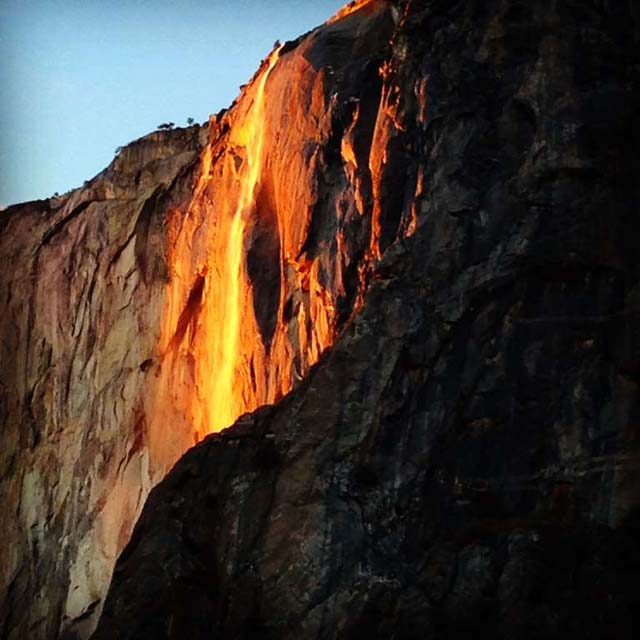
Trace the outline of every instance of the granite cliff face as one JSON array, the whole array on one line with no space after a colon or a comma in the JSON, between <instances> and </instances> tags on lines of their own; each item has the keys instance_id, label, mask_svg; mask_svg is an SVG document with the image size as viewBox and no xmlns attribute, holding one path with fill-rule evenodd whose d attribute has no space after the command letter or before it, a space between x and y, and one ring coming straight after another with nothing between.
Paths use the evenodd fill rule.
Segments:
<instances>
[{"instance_id":1,"label":"granite cliff face","mask_svg":"<svg viewBox=\"0 0 640 640\"><path fill-rule=\"evenodd\" d=\"M640 575L638 417L639 352L638 171L638 16L632 3L574 2L413 2L396 4L400 17L383 70L383 125L375 129L368 165L382 167L372 191L379 205L382 256L358 314L298 387L280 403L242 418L233 428L209 437L186 454L151 495L116 570L96 638L456 638L489 635L504 638L630 638L640 604L635 586ZM393 242L394 230L406 223L415 232Z\"/></svg>"},{"instance_id":2,"label":"granite cliff face","mask_svg":"<svg viewBox=\"0 0 640 640\"><path fill-rule=\"evenodd\" d=\"M110 167L83 188L56 200L11 207L0 214L0 289L1 381L0 518L6 541L0 560L0 638L87 638L97 623L115 559L120 555L95 638L360 638L472 637L481 631L505 638L630 637L640 604L634 586L640 577L639 502L640 267L638 248L639 18L633 2L373 0L354 3L318 30L275 49L232 107L202 127L150 135L125 148ZM193 443L255 408L221 434L208 436L184 456L151 494L130 539L130 533L149 491Z\"/></svg>"},{"instance_id":3,"label":"granite cliff face","mask_svg":"<svg viewBox=\"0 0 640 640\"><path fill-rule=\"evenodd\" d=\"M80 189L62 197L8 208L1 216L0 257L3 269L0 285L1 382L0 525L5 536L0 554L0 638L55 638L64 630L91 633L116 556L122 551L151 485L164 476L164 462L150 459L146 432L145 393L151 373L146 363L154 354L160 331L163 290L167 276L164 254L163 211L191 194L191 168L206 137L207 127L152 134L125 148L108 169ZM190 431L177 432L176 439L182 438L184 450L193 442Z\"/></svg>"},{"instance_id":4,"label":"granite cliff face","mask_svg":"<svg viewBox=\"0 0 640 640\"><path fill-rule=\"evenodd\" d=\"M152 134L126 147L108 169L80 189L59 198L12 207L2 213L0 310L3 449L0 455L1 516L7 542L2 554L0 636L8 638L88 637L96 626L115 560L125 546L148 492L184 452L206 434L230 425L241 413L281 399L305 375L359 307L382 242L389 243L407 230L399 225L380 231L385 194L380 192L382 157L370 162L372 141L386 126L385 82L378 71L387 56L397 15L386 2L359 2L341 12L327 27L274 50L229 110L212 117L208 126Z\"/></svg>"}]
</instances>

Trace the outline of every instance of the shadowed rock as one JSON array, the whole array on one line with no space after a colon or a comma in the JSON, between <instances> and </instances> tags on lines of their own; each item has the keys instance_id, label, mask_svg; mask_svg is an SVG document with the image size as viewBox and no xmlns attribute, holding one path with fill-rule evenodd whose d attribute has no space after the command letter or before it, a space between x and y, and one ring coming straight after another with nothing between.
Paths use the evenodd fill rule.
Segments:
<instances>
[{"instance_id":1,"label":"shadowed rock","mask_svg":"<svg viewBox=\"0 0 640 640\"><path fill-rule=\"evenodd\" d=\"M360 311L300 385L274 407L264 408L190 450L151 494L118 565L95 638L474 638L631 638L640 604L635 586L640 576L638 423L640 378L638 224L638 17L629 3L582 2L401 2L388 62L383 67L382 105L366 164L376 168L361 178L362 190L374 198L382 255ZM348 164L355 137L332 142ZM326 33L329 48L340 39L340 30ZM358 159L351 168L354 181L362 164ZM313 64L323 65L322 51L316 51ZM370 113L364 99L359 113Z\"/></svg>"}]
</instances>

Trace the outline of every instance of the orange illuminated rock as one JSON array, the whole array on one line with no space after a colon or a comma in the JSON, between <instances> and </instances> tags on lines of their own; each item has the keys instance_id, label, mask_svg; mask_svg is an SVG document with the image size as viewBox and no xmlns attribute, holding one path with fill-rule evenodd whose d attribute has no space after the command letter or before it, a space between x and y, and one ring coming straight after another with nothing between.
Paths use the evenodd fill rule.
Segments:
<instances>
[{"instance_id":1,"label":"orange illuminated rock","mask_svg":"<svg viewBox=\"0 0 640 640\"><path fill-rule=\"evenodd\" d=\"M371 5L375 0L352 0L329 19L328 24L336 22L363 8L368 5Z\"/></svg>"},{"instance_id":2,"label":"orange illuminated rock","mask_svg":"<svg viewBox=\"0 0 640 640\"><path fill-rule=\"evenodd\" d=\"M226 207L217 211L212 209L205 195L213 180L211 159L214 147L208 146L202 151L201 172L193 198L184 216L178 211L171 221L175 230L170 239L169 263L171 275L162 327L160 346L163 362L153 415L162 423L176 401L193 427L196 438L229 425L246 407L237 373L246 347L255 345L241 344L241 338L249 338L254 344L259 338L254 332L248 334L243 324L252 320L245 312L245 302L249 293L246 273L245 236L247 222L256 212L256 193L261 179L265 132L264 94L266 81L278 58L278 50L274 50L256 84L248 90L249 108L237 126L231 130L228 143L230 151L222 161L229 180L226 192L220 194ZM204 241L202 263L198 264L193 284L187 279L192 239L203 219L209 232ZM198 320L183 331L181 319L185 311ZM171 391L177 387L183 395L176 396ZM179 386L182 380L189 380L185 387Z\"/></svg>"},{"instance_id":3,"label":"orange illuminated rock","mask_svg":"<svg viewBox=\"0 0 640 640\"><path fill-rule=\"evenodd\" d=\"M394 152L371 148L397 138L382 131L391 121L379 110L389 108L395 96L381 72L389 56L397 15L386 0L355 4L323 26L273 51L228 111L212 117L208 127L154 133L124 148L110 167L83 188L50 201L9 208L1 217L0 259L8 266L0 283L2 449L0 455L0 524L8 537L0 567L0 629L11 629L7 636L47 640L58 632L86 639L95 625L115 559L124 547L148 493L187 449L208 433L225 428L244 412L278 401L309 373L360 306L381 249L405 233L402 202L390 202L380 181L405 170L394 166Z\"/></svg>"},{"instance_id":4,"label":"orange illuminated rock","mask_svg":"<svg viewBox=\"0 0 640 640\"><path fill-rule=\"evenodd\" d=\"M386 2L368 2L367 12L357 12L361 4L346 11L349 21L334 20L305 39L276 48L231 110L211 120L211 138L201 157L200 177L186 212L176 210L171 218L170 274L160 347L162 358L152 409L152 445L161 457L171 459L172 445L166 446L166 420L191 426L194 440L231 425L238 416L261 405L277 401L302 379L336 336L361 299L372 264L380 257L379 208L377 187L382 169L369 159L384 157L385 134L377 130L388 125L387 116L378 112L389 107L376 58L387 50L394 19ZM366 49L371 57L363 76L355 74L350 62L356 51ZM333 140L338 140L339 156L332 149ZM372 143L381 145L381 150L373 154Z\"/></svg>"},{"instance_id":5,"label":"orange illuminated rock","mask_svg":"<svg viewBox=\"0 0 640 640\"><path fill-rule=\"evenodd\" d=\"M244 228L247 273L241 358L265 353L281 370L255 368L256 391L262 376L289 383L288 362L311 363L331 331L341 333L301 383L277 406L262 407L190 449L153 492L118 563L94 640L152 640L182 638L338 639L587 638L636 639L640 604L640 308L638 149L640 145L640 74L635 3L397 0L399 18L386 64L378 56L388 38L382 26L371 39L372 20L396 18L383 2L369 2L296 44L285 45L265 85L265 144L255 210ZM223 134L214 145L207 215L216 221L225 188ZM242 107L221 121L234 129L250 107ZM250 375L239 361L236 379L253 394ZM255 104L253 88L241 98Z\"/></svg>"}]
</instances>

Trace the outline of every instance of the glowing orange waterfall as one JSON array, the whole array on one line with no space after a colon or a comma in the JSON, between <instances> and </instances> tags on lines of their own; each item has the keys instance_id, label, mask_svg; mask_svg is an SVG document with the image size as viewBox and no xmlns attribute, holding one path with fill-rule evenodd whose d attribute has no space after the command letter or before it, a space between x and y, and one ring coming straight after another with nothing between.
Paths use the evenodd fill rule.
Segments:
<instances>
[{"instance_id":1,"label":"glowing orange waterfall","mask_svg":"<svg viewBox=\"0 0 640 640\"><path fill-rule=\"evenodd\" d=\"M379 132L365 133L368 120L360 116L359 106L353 109L352 124L345 131L338 162L328 151L334 138L338 111L343 119L345 106L329 88L337 82L335 75L313 65L300 47L274 50L228 111L212 116L194 184L184 187L185 201L177 200L168 218L166 277L153 390L145 407L152 460L160 461L158 477L190 446L208 434L231 426L241 414L278 401L300 381L337 338L341 325L361 304L373 263L379 258L381 203L380 181L385 169L385 136ZM336 15L331 23L347 17L353 31L390 9L382 0L357 0ZM360 147L367 137L373 141L369 158ZM373 191L373 206L366 201L368 179ZM378 114L374 129L385 125L387 116ZM381 99L380 110L388 103Z\"/></svg>"},{"instance_id":2,"label":"glowing orange waterfall","mask_svg":"<svg viewBox=\"0 0 640 640\"><path fill-rule=\"evenodd\" d=\"M208 406L208 428L212 431L216 431L232 422L236 416L235 403L233 392L233 381L238 353L238 345L240 318L240 285L243 251L243 240L244 224L240 204L230 228L225 262L218 291L213 294L222 297L224 311L219 323L219 330L211 334L211 351L216 354L219 365L215 374L210 379L210 392L205 400Z\"/></svg>"},{"instance_id":3,"label":"glowing orange waterfall","mask_svg":"<svg viewBox=\"0 0 640 640\"><path fill-rule=\"evenodd\" d=\"M261 179L265 142L265 85L278 60L279 49L275 49L254 83L247 88L242 106L248 105L236 118L228 136L219 147L214 140L206 146L200 157L200 174L191 200L185 213L176 210L169 221L168 263L170 270L170 282L166 293L159 347L161 362L152 410L152 439L159 458L171 462L175 451L184 450L185 444L176 443L170 423L193 425L193 441L230 425L242 412L253 408L266 398L250 398L244 391L238 367L248 348L261 351L254 318L247 313L251 293L245 266L245 233L248 219L255 215L256 195ZM241 344L242 325L247 325L245 344ZM214 203L210 195L213 190L217 198Z\"/></svg>"},{"instance_id":4,"label":"glowing orange waterfall","mask_svg":"<svg viewBox=\"0 0 640 640\"><path fill-rule=\"evenodd\" d=\"M231 424L244 408L239 406L237 394L235 389L236 367L240 352L239 343L241 316L241 294L243 278L244 234L246 219L255 206L256 189L261 175L264 141L264 92L267 79L278 59L279 48L270 55L266 70L261 75L250 114L232 133L231 144L245 149L244 169L240 184L240 192L237 206L233 216L225 253L225 262L221 269L221 279L218 291L211 294L223 298L222 316L216 321L219 330L210 332L209 353L213 354L218 364L214 375L209 378L210 385L205 383L205 400L207 408L208 432L215 432Z\"/></svg>"}]
</instances>

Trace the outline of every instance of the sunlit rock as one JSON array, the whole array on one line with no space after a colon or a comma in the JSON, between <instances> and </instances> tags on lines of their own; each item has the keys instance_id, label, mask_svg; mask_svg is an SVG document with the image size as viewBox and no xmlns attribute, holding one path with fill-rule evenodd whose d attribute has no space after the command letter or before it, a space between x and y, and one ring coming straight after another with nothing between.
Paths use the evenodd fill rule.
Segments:
<instances>
[{"instance_id":1,"label":"sunlit rock","mask_svg":"<svg viewBox=\"0 0 640 640\"><path fill-rule=\"evenodd\" d=\"M0 429L0 525L6 535L0 558L0 638L84 638L114 638L463 638L489 635L499 638L630 638L638 603L639 397L637 165L638 117L637 15L630 3L372 1L351 3L319 29L274 49L231 107L200 127L153 133L124 148L109 168L80 189L55 199L12 207L0 214Z\"/></svg>"}]
</instances>

